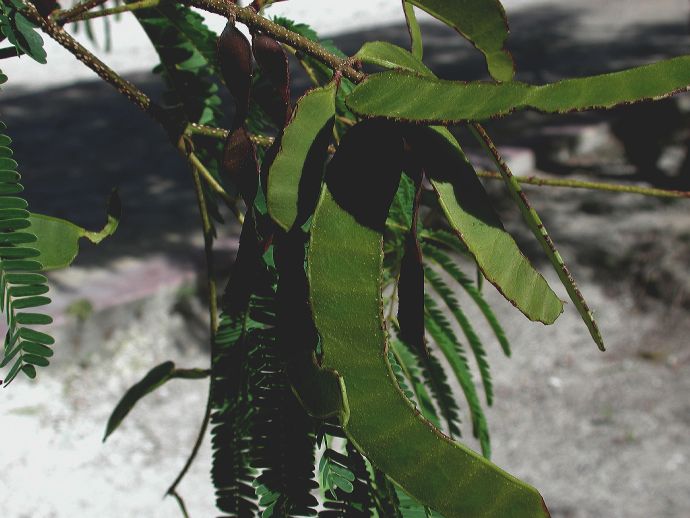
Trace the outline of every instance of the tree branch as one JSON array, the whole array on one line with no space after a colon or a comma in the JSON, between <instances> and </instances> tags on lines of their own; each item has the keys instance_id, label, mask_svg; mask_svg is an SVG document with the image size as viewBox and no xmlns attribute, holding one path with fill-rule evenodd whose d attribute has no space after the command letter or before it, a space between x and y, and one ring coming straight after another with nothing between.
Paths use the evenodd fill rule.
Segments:
<instances>
[{"instance_id":1,"label":"tree branch","mask_svg":"<svg viewBox=\"0 0 690 518\"><path fill-rule=\"evenodd\" d=\"M50 16L57 24L62 25L67 22L71 21L90 10L100 5L104 4L109 0L87 0L84 2L76 5L69 9L57 11Z\"/></svg>"},{"instance_id":2,"label":"tree branch","mask_svg":"<svg viewBox=\"0 0 690 518\"><path fill-rule=\"evenodd\" d=\"M25 0L21 0L25 8L24 14L35 24L39 26L44 32L56 41L105 81L112 85L119 92L124 95L140 108L161 123L160 118L155 116L152 110L156 108L148 96L143 93L135 86L121 77L79 43L59 25L53 21L40 15L35 6Z\"/></svg>"}]
</instances>

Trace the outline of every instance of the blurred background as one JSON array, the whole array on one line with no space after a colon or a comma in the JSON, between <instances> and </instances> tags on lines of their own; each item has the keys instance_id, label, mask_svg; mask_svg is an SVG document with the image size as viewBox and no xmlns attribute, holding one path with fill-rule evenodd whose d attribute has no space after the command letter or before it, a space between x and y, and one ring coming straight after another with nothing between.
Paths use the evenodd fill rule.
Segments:
<instances>
[{"instance_id":1,"label":"blurred background","mask_svg":"<svg viewBox=\"0 0 690 518\"><path fill-rule=\"evenodd\" d=\"M155 365L170 358L183 368L208 366L207 327L203 305L203 251L190 176L185 163L171 149L164 132L56 44L47 41L48 65L41 66L25 58L0 61L9 81L0 94L0 118L7 123L32 210L69 219L88 228L100 228L105 219L105 200L113 186L120 190L124 214L119 231L98 248L86 245L72 268L51 274L56 357L37 383L20 380L0 392L0 498L4 515L11 518L179 516L174 500L161 498L184 462L193 443L205 407L206 381L175 380L141 401L105 445L101 441L107 417L123 392ZM497 401L488 411L495 462L540 489L555 518L616 517L690 517L690 217L690 200L668 200L621 194L527 186L527 191L595 312L609 349L599 353L571 304L553 327L530 323L488 285L485 289L512 341L513 358L503 358L497 345L490 351ZM663 102L625 107L608 112L554 117L528 112L486 124L517 174L625 183L690 190L690 97L683 95ZM516 60L518 80L536 83L612 71L690 52L689 5L685 0L504 0L512 31L508 44ZM289 0L269 10L310 24L350 55L366 40L387 40L407 47L408 39L399 0ZM92 24L92 39L80 25L75 35L116 70L156 98L164 91L159 77L150 73L158 60L134 18L125 14L112 27L109 51L101 19ZM450 79L482 79L485 73L480 54L448 28L421 15L426 62L439 76ZM210 448L207 439L195 464L180 488L193 518L215 515L209 478ZM508 228L555 288L560 286L500 184L486 184ZM237 226L229 223L220 236L216 260L222 274L230 271L237 244ZM479 164L489 167L467 138L464 143ZM220 31L225 20L211 16L208 25ZM295 69L296 91L308 85Z\"/></svg>"}]
</instances>

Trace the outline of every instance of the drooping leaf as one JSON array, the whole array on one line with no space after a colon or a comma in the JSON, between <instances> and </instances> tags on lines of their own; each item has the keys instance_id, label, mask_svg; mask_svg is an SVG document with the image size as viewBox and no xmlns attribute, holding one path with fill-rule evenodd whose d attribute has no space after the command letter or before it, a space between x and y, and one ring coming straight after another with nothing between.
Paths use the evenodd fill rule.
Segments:
<instances>
[{"instance_id":1,"label":"drooping leaf","mask_svg":"<svg viewBox=\"0 0 690 518\"><path fill-rule=\"evenodd\" d=\"M498 81L508 81L512 80L514 72L513 60L510 54L504 47L508 34L508 26L505 12L499 0L409 0L409 2L419 7L456 30L480 50L485 56L490 75Z\"/></svg>"},{"instance_id":2,"label":"drooping leaf","mask_svg":"<svg viewBox=\"0 0 690 518\"><path fill-rule=\"evenodd\" d=\"M336 82L330 82L326 86L310 90L298 101L292 117L285 129L280 144L280 148L269 170L267 200L269 214L278 225L285 230L291 229L295 224L301 225L311 213L318 196L328 145L332 131L335 111Z\"/></svg>"},{"instance_id":3,"label":"drooping leaf","mask_svg":"<svg viewBox=\"0 0 690 518\"><path fill-rule=\"evenodd\" d=\"M118 403L108 419L103 440L104 442L119 426L138 401L164 384L171 379L202 379L208 375L205 371L198 369L177 370L173 362L167 361L151 369L141 380L131 387L127 391Z\"/></svg>"},{"instance_id":4,"label":"drooping leaf","mask_svg":"<svg viewBox=\"0 0 690 518\"><path fill-rule=\"evenodd\" d=\"M544 279L524 256L511 236L504 229L500 220L491 207L490 201L473 169L452 134L445 128L425 129L412 134L411 142L419 151L419 158L437 194L441 207L453 230L467 247L485 276L501 293L508 300L529 318L547 324L553 323L562 312L563 305Z\"/></svg>"},{"instance_id":5,"label":"drooping leaf","mask_svg":"<svg viewBox=\"0 0 690 518\"><path fill-rule=\"evenodd\" d=\"M117 192L113 191L108 202L107 222L101 231L89 231L66 220L44 215L32 213L29 218L30 224L28 231L36 236L37 240L32 246L41 251L36 260L41 263L43 271L67 267L73 262L79 252L79 240L84 237L96 245L107 237L112 235L117 229L121 215L121 205Z\"/></svg>"},{"instance_id":6,"label":"drooping leaf","mask_svg":"<svg viewBox=\"0 0 690 518\"><path fill-rule=\"evenodd\" d=\"M690 56L683 56L618 72L574 79L570 79L543 85L531 85L517 81L500 83L446 81L404 72L391 71L373 75L356 87L347 99L347 104L353 112L366 117L382 117L416 122L450 124L482 120L506 115L519 109L533 109L548 113L556 113L611 108L621 104L660 99L690 89Z\"/></svg>"}]
</instances>

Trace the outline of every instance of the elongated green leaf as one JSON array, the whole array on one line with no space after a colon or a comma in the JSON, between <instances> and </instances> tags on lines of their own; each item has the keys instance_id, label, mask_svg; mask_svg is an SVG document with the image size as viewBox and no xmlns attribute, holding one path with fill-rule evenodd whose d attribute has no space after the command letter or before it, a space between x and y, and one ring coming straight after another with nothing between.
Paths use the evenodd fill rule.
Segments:
<instances>
[{"instance_id":1,"label":"elongated green leaf","mask_svg":"<svg viewBox=\"0 0 690 518\"><path fill-rule=\"evenodd\" d=\"M137 383L128 389L116 406L108 420L103 440L104 441L114 432L138 401L171 379L201 379L207 377L208 373L200 369L176 369L175 365L172 361L167 361L153 368Z\"/></svg>"},{"instance_id":2,"label":"elongated green leaf","mask_svg":"<svg viewBox=\"0 0 690 518\"><path fill-rule=\"evenodd\" d=\"M419 7L456 30L478 48L485 55L490 75L498 81L509 81L513 78L514 70L513 60L510 54L503 46L508 35L508 27L505 12L499 0L409 0L409 2Z\"/></svg>"},{"instance_id":3,"label":"elongated green leaf","mask_svg":"<svg viewBox=\"0 0 690 518\"><path fill-rule=\"evenodd\" d=\"M41 252L36 259L42 266L43 271L67 267L75 260L79 250L79 240L84 237L95 244L100 243L104 238L113 234L118 227L120 215L120 202L115 191L109 200L107 222L101 231L95 232L89 231L66 220L39 214L33 214L29 217L30 225L27 231L37 236L37 241L33 246Z\"/></svg>"},{"instance_id":4,"label":"elongated green leaf","mask_svg":"<svg viewBox=\"0 0 690 518\"><path fill-rule=\"evenodd\" d=\"M448 517L470 516L528 518L547 517L548 513L538 492L500 469L469 449L450 439L424 419L400 390L386 355L387 345L381 288L383 277L383 233L389 207L399 182L401 164L395 161L398 145L394 130L376 121L369 129L386 138L374 141L385 160L370 156L355 169L348 168L358 164L357 153L372 136L366 133L352 137L357 146L348 150L354 157L337 157L352 144L345 141L354 129L346 134L327 171L326 183L314 216L307 262L311 305L315 324L321 338L323 368L334 369L343 378L350 415L340 415L341 424L352 444L375 465L416 499ZM372 184L374 197L363 199L361 186L364 177Z\"/></svg>"},{"instance_id":5,"label":"elongated green leaf","mask_svg":"<svg viewBox=\"0 0 690 518\"><path fill-rule=\"evenodd\" d=\"M379 66L390 69L398 68L423 75L433 75L426 65L407 50L388 42L382 41L376 41L372 42L366 42L355 55L354 57L362 62Z\"/></svg>"},{"instance_id":6,"label":"elongated green leaf","mask_svg":"<svg viewBox=\"0 0 690 518\"><path fill-rule=\"evenodd\" d=\"M484 146L495 162L513 199L518 206L525 221L544 251L587 327L593 339L601 351L605 350L603 339L592 312L563 259L557 249L540 217L529 202L521 187L489 137L480 125L476 124L471 128L473 133L479 141Z\"/></svg>"},{"instance_id":7,"label":"elongated green leaf","mask_svg":"<svg viewBox=\"0 0 690 518\"><path fill-rule=\"evenodd\" d=\"M335 112L336 82L330 82L326 86L311 90L298 101L295 111L282 136L280 149L269 171L267 203L270 216L285 230L291 229L298 219L310 214L318 195L330 134L333 124Z\"/></svg>"},{"instance_id":8,"label":"elongated green leaf","mask_svg":"<svg viewBox=\"0 0 690 518\"><path fill-rule=\"evenodd\" d=\"M442 209L452 228L474 257L483 274L501 293L508 300L530 319L548 324L553 323L563 310L563 305L544 279L524 256L511 236L505 231L473 169L453 135L446 128L434 127L416 132L411 140L413 146L417 146L420 151L419 157L436 192Z\"/></svg>"},{"instance_id":9,"label":"elongated green leaf","mask_svg":"<svg viewBox=\"0 0 690 518\"><path fill-rule=\"evenodd\" d=\"M562 81L544 85L531 85L519 82L495 83L445 81L403 72L386 72L374 75L358 86L347 99L347 104L354 113L369 117L383 117L418 122L447 124L481 120L506 115L516 110L529 108L548 113L555 113L612 108L620 104L659 99L688 89L690 84L690 56L683 56L614 73Z\"/></svg>"},{"instance_id":10,"label":"elongated green leaf","mask_svg":"<svg viewBox=\"0 0 690 518\"><path fill-rule=\"evenodd\" d=\"M412 4L407 0L402 0L402 3L411 42L411 52L414 57L421 60L423 56L423 42L420 27Z\"/></svg>"}]
</instances>

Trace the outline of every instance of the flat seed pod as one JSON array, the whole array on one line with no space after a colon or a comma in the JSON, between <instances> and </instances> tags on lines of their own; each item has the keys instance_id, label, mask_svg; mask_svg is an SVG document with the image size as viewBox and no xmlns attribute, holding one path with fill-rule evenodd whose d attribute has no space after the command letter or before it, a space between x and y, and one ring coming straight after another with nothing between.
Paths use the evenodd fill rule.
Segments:
<instances>
[{"instance_id":1,"label":"flat seed pod","mask_svg":"<svg viewBox=\"0 0 690 518\"><path fill-rule=\"evenodd\" d=\"M371 119L353 126L343 137L337 151L327 168L326 182L334 200L361 225L383 233L390 205L395 195L403 166L403 142L399 125L381 119Z\"/></svg>"},{"instance_id":2,"label":"flat seed pod","mask_svg":"<svg viewBox=\"0 0 690 518\"><path fill-rule=\"evenodd\" d=\"M252 47L254 56L259 66L272 85L274 90L273 95L262 96L256 99L279 129L286 125L290 115L290 80L288 60L287 55L280 43L270 36L260 33L255 33L252 37Z\"/></svg>"},{"instance_id":3,"label":"flat seed pod","mask_svg":"<svg viewBox=\"0 0 690 518\"><path fill-rule=\"evenodd\" d=\"M218 59L224 81L235 100L236 108L233 124L234 129L242 126L248 114L250 98L252 77L252 55L250 43L244 35L233 23L229 21L218 39L217 46Z\"/></svg>"},{"instance_id":4,"label":"flat seed pod","mask_svg":"<svg viewBox=\"0 0 690 518\"><path fill-rule=\"evenodd\" d=\"M321 419L339 415L343 408L344 404L339 377L334 373L320 368L315 352L318 341L318 335L314 325L308 300L308 285L304 266L306 234L297 228L289 233L281 232L276 238L274 254L279 276L277 294L280 349L286 363L288 377L294 392L301 404L311 416Z\"/></svg>"},{"instance_id":5,"label":"flat seed pod","mask_svg":"<svg viewBox=\"0 0 690 518\"><path fill-rule=\"evenodd\" d=\"M518 110L531 109L546 113L559 113L612 108L618 105L664 98L690 89L690 56L683 56L617 72L567 80L541 85L533 85L516 81L501 83L448 81L405 72L391 71L372 75L357 87L347 99L347 105L356 114L367 117L385 117L398 120L449 125L504 116Z\"/></svg>"},{"instance_id":6,"label":"flat seed pod","mask_svg":"<svg viewBox=\"0 0 690 518\"><path fill-rule=\"evenodd\" d=\"M401 165L394 154L398 148L395 128L376 122L368 126L360 124L346 134L337 153L327 168L326 183L313 219L307 264L310 302L315 324L321 339L323 368L336 370L342 379L348 412L340 414L340 422L350 442L376 466L414 498L449 518L472 517L499 518L547 518L549 514L538 492L464 446L451 440L423 418L401 390L389 363L381 287L383 282L383 232L390 202L398 182L390 163Z\"/></svg>"},{"instance_id":7,"label":"flat seed pod","mask_svg":"<svg viewBox=\"0 0 690 518\"><path fill-rule=\"evenodd\" d=\"M409 140L418 153L426 173L436 192L442 209L452 229L474 257L483 274L501 293L508 300L530 319L550 324L556 320L563 310L563 305L542 276L522 253L512 237L505 230L474 170L465 157L461 148L450 132L444 128L425 128L410 133Z\"/></svg>"},{"instance_id":8,"label":"flat seed pod","mask_svg":"<svg viewBox=\"0 0 690 518\"><path fill-rule=\"evenodd\" d=\"M271 166L268 178L267 201L269 213L274 221L285 230L302 225L311 214L318 198L323 171L334 122L336 83L332 82L325 86L310 90L298 102L289 124L285 128L281 140L281 145Z\"/></svg>"},{"instance_id":9,"label":"flat seed pod","mask_svg":"<svg viewBox=\"0 0 690 518\"><path fill-rule=\"evenodd\" d=\"M258 165L255 146L251 140L248 132L245 127L239 127L230 133L225 143L222 165L222 171L227 180L236 185L239 191L248 207L252 206L257 191L258 181Z\"/></svg>"}]
</instances>

